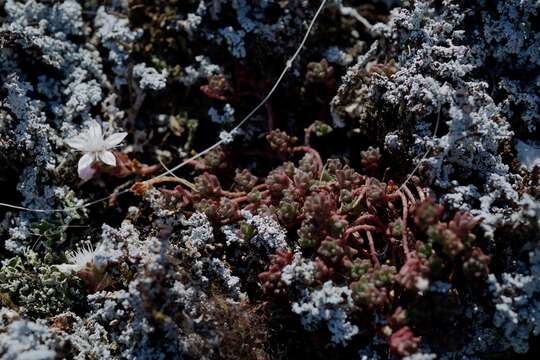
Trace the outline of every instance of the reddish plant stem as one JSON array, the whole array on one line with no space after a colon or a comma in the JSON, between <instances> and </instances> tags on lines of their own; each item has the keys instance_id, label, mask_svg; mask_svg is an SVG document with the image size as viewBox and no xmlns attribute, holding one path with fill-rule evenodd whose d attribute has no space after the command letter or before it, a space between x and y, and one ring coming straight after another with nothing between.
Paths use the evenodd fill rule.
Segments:
<instances>
[{"instance_id":1,"label":"reddish plant stem","mask_svg":"<svg viewBox=\"0 0 540 360\"><path fill-rule=\"evenodd\" d=\"M373 205L369 199L369 198L366 197L366 204L369 210L371 210L373 212L377 212L377 209Z\"/></svg>"},{"instance_id":2,"label":"reddish plant stem","mask_svg":"<svg viewBox=\"0 0 540 360\"><path fill-rule=\"evenodd\" d=\"M207 168L205 164L201 161L197 160L188 160L184 163L187 165L191 165L197 170L206 170Z\"/></svg>"},{"instance_id":3,"label":"reddish plant stem","mask_svg":"<svg viewBox=\"0 0 540 360\"><path fill-rule=\"evenodd\" d=\"M323 163L320 154L314 149L308 146L297 146L291 149L292 152L303 152L310 153L314 156L318 169L318 177L322 171L323 167Z\"/></svg>"},{"instance_id":4,"label":"reddish plant stem","mask_svg":"<svg viewBox=\"0 0 540 360\"><path fill-rule=\"evenodd\" d=\"M248 200L248 196L249 195L244 192L236 192L222 191L221 194L222 196L231 197L233 202L240 203ZM265 189L269 186L266 184L260 184L255 186L254 186L253 190L257 190L258 191L264 189ZM260 194L264 197L269 196L270 192L266 190L262 190Z\"/></svg>"},{"instance_id":5,"label":"reddish plant stem","mask_svg":"<svg viewBox=\"0 0 540 360\"><path fill-rule=\"evenodd\" d=\"M161 169L162 167L160 164L150 165L141 164L139 168L135 171L136 173L142 176L149 176Z\"/></svg>"},{"instance_id":6,"label":"reddish plant stem","mask_svg":"<svg viewBox=\"0 0 540 360\"><path fill-rule=\"evenodd\" d=\"M390 200L390 201L398 199L400 196L397 190L396 192L395 192L388 194L385 195L386 200Z\"/></svg>"},{"instance_id":7,"label":"reddish plant stem","mask_svg":"<svg viewBox=\"0 0 540 360\"><path fill-rule=\"evenodd\" d=\"M407 186L408 185L404 185L403 188L403 189L407 195L410 199L411 203L414 204L416 203L416 198L415 200L414 196L410 190Z\"/></svg>"},{"instance_id":8,"label":"reddish plant stem","mask_svg":"<svg viewBox=\"0 0 540 360\"><path fill-rule=\"evenodd\" d=\"M365 192L366 194L368 184L366 184L353 191L353 195L358 195L360 199L361 198L364 196Z\"/></svg>"},{"instance_id":9,"label":"reddish plant stem","mask_svg":"<svg viewBox=\"0 0 540 360\"><path fill-rule=\"evenodd\" d=\"M358 225L364 222L365 221L371 220L372 221L377 221L379 220L377 216L372 214L364 214L357 218L352 224L354 225Z\"/></svg>"},{"instance_id":10,"label":"reddish plant stem","mask_svg":"<svg viewBox=\"0 0 540 360\"><path fill-rule=\"evenodd\" d=\"M360 231L376 231L376 227L375 227L371 225L364 224L360 225L357 225L349 228L344 232L343 239L346 240L352 233Z\"/></svg>"},{"instance_id":11,"label":"reddish plant stem","mask_svg":"<svg viewBox=\"0 0 540 360\"><path fill-rule=\"evenodd\" d=\"M232 199L232 201L236 203L240 203L246 201L248 201L248 195L244 195L246 196L242 196ZM271 193L268 190L266 191L261 192L261 195L264 197L268 196Z\"/></svg>"},{"instance_id":12,"label":"reddish plant stem","mask_svg":"<svg viewBox=\"0 0 540 360\"><path fill-rule=\"evenodd\" d=\"M372 235L370 231L368 229L366 232L368 240L370 251L371 258L373 262L374 266L378 267L380 264L377 255L374 243L374 240Z\"/></svg>"},{"instance_id":13,"label":"reddish plant stem","mask_svg":"<svg viewBox=\"0 0 540 360\"><path fill-rule=\"evenodd\" d=\"M354 191L353 194L353 195L358 194L358 197L357 200L359 204L365 196L367 192L367 186L365 185L360 188Z\"/></svg>"},{"instance_id":14,"label":"reddish plant stem","mask_svg":"<svg viewBox=\"0 0 540 360\"><path fill-rule=\"evenodd\" d=\"M201 92L205 94L208 98L221 101L229 101L231 100L229 96L216 93L210 89L211 88L207 85L203 85L199 88Z\"/></svg>"},{"instance_id":15,"label":"reddish plant stem","mask_svg":"<svg viewBox=\"0 0 540 360\"><path fill-rule=\"evenodd\" d=\"M264 199L258 203L253 203L249 204L242 208L242 210L249 211L257 209L258 206L263 205L267 205L271 202L267 199Z\"/></svg>"},{"instance_id":16,"label":"reddish plant stem","mask_svg":"<svg viewBox=\"0 0 540 360\"><path fill-rule=\"evenodd\" d=\"M250 211L256 209L257 205L252 203L250 204L249 204L242 208L242 211Z\"/></svg>"},{"instance_id":17,"label":"reddish plant stem","mask_svg":"<svg viewBox=\"0 0 540 360\"><path fill-rule=\"evenodd\" d=\"M185 197L191 201L193 197L190 191L184 189L181 185L177 185L173 190L167 189L161 189L159 190L163 192L171 195L176 197L180 197L184 196Z\"/></svg>"},{"instance_id":18,"label":"reddish plant stem","mask_svg":"<svg viewBox=\"0 0 540 360\"><path fill-rule=\"evenodd\" d=\"M252 189L256 190L260 190L267 189L268 187L268 185L264 183L262 184L261 184L254 186L254 188Z\"/></svg>"},{"instance_id":19,"label":"reddish plant stem","mask_svg":"<svg viewBox=\"0 0 540 360\"><path fill-rule=\"evenodd\" d=\"M235 198L230 201L232 201L236 203L240 203L246 201L248 201L248 197L247 196L243 196L241 197Z\"/></svg>"},{"instance_id":20,"label":"reddish plant stem","mask_svg":"<svg viewBox=\"0 0 540 360\"><path fill-rule=\"evenodd\" d=\"M305 132L304 139L304 144L307 146L311 145L310 144L310 140L311 134L313 130L314 124L311 124L311 125L304 129L304 134Z\"/></svg>"},{"instance_id":21,"label":"reddish plant stem","mask_svg":"<svg viewBox=\"0 0 540 360\"><path fill-rule=\"evenodd\" d=\"M235 198L244 196L247 194L244 192L233 192L222 190L220 193L221 196L230 197Z\"/></svg>"},{"instance_id":22,"label":"reddish plant stem","mask_svg":"<svg viewBox=\"0 0 540 360\"><path fill-rule=\"evenodd\" d=\"M397 192L399 193L402 202L403 208L402 229L403 234L402 237L402 244L407 260L410 258L410 251L408 245L408 231L407 227L408 209L408 205L406 197L402 192L398 190Z\"/></svg>"}]
</instances>

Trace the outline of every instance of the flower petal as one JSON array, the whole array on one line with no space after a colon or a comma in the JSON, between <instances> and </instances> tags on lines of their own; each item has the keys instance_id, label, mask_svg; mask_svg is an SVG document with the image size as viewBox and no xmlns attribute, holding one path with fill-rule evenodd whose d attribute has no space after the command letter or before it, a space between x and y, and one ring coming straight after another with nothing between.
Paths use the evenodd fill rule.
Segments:
<instances>
[{"instance_id":1,"label":"flower petal","mask_svg":"<svg viewBox=\"0 0 540 360\"><path fill-rule=\"evenodd\" d=\"M71 264L59 264L57 265L52 265L55 267L61 272L67 274L75 272L76 268L76 266Z\"/></svg>"},{"instance_id":2,"label":"flower petal","mask_svg":"<svg viewBox=\"0 0 540 360\"><path fill-rule=\"evenodd\" d=\"M119 132L121 133L116 133L112 134L105 139L105 144L107 148L112 148L119 144L127 135L127 132Z\"/></svg>"},{"instance_id":3,"label":"flower petal","mask_svg":"<svg viewBox=\"0 0 540 360\"><path fill-rule=\"evenodd\" d=\"M94 141L100 141L103 139L102 128L100 124L95 120L91 120L88 130L90 136L93 140Z\"/></svg>"},{"instance_id":4,"label":"flower petal","mask_svg":"<svg viewBox=\"0 0 540 360\"><path fill-rule=\"evenodd\" d=\"M104 163L111 166L116 166L116 159L113 153L109 151L100 151L98 155L99 159Z\"/></svg>"},{"instance_id":5,"label":"flower petal","mask_svg":"<svg viewBox=\"0 0 540 360\"><path fill-rule=\"evenodd\" d=\"M78 163L78 169L86 168L86 167L90 166L95 159L95 156L91 154L87 153L80 158L80 159Z\"/></svg>"},{"instance_id":6,"label":"flower petal","mask_svg":"<svg viewBox=\"0 0 540 360\"><path fill-rule=\"evenodd\" d=\"M95 156L92 154L88 154L88 153L83 155L80 159L78 163L78 173L80 178L86 181L89 177L87 176L93 175L93 172L88 171L91 169L91 165L95 159Z\"/></svg>"},{"instance_id":7,"label":"flower petal","mask_svg":"<svg viewBox=\"0 0 540 360\"><path fill-rule=\"evenodd\" d=\"M96 171L92 166L88 166L90 167L83 168L78 172L79 176L84 183L94 177Z\"/></svg>"},{"instance_id":8,"label":"flower petal","mask_svg":"<svg viewBox=\"0 0 540 360\"><path fill-rule=\"evenodd\" d=\"M87 142L85 137L80 135L78 135L71 138L65 139L64 138L64 142L69 146L77 150L81 151L85 151L85 150L87 146Z\"/></svg>"}]
</instances>

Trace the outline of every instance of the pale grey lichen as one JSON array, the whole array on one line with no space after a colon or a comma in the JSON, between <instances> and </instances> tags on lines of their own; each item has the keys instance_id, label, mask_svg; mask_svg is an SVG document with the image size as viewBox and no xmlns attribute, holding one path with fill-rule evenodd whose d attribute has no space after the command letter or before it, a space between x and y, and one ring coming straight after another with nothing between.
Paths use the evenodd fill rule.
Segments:
<instances>
[{"instance_id":1,"label":"pale grey lichen","mask_svg":"<svg viewBox=\"0 0 540 360\"><path fill-rule=\"evenodd\" d=\"M292 311L301 316L302 322L306 329L313 330L321 323L325 323L332 335L331 339L332 343L345 345L354 336L359 332L358 327L350 323L347 316L347 312L353 307L353 301L351 297L351 290L347 287L337 287L330 281L326 281L321 288L310 293L306 293L302 299L292 304Z\"/></svg>"},{"instance_id":2,"label":"pale grey lichen","mask_svg":"<svg viewBox=\"0 0 540 360\"><path fill-rule=\"evenodd\" d=\"M533 171L534 167L540 167L540 144L533 142L525 142L518 140L516 144L517 158L520 161L521 165L529 171Z\"/></svg>"},{"instance_id":3,"label":"pale grey lichen","mask_svg":"<svg viewBox=\"0 0 540 360\"><path fill-rule=\"evenodd\" d=\"M145 63L141 63L133 66L133 75L138 82L140 89L145 89L158 90L162 89L166 86L167 74L167 70L162 70L160 74L154 67L148 67Z\"/></svg>"},{"instance_id":4,"label":"pale grey lichen","mask_svg":"<svg viewBox=\"0 0 540 360\"><path fill-rule=\"evenodd\" d=\"M3 319L0 319L0 327L2 331L0 333L0 354L3 360L18 360L22 359L31 360L51 360L56 359L59 355L55 348L61 348L60 340L43 322L39 323L17 318L11 314L10 315L14 318L12 322L5 323ZM2 307L0 311L0 318L4 318L10 311Z\"/></svg>"},{"instance_id":5,"label":"pale grey lichen","mask_svg":"<svg viewBox=\"0 0 540 360\"><path fill-rule=\"evenodd\" d=\"M269 216L265 215L254 215L247 211L242 211L242 215L248 224L252 225L256 229L256 233L250 240L250 242L265 249L270 255L278 251L283 251L289 249L285 230L282 227L276 220Z\"/></svg>"},{"instance_id":6,"label":"pale grey lichen","mask_svg":"<svg viewBox=\"0 0 540 360\"><path fill-rule=\"evenodd\" d=\"M185 68L183 76L179 79L184 85L189 86L194 84L201 79L205 79L212 75L218 74L222 72L220 66L216 65L211 62L209 58L203 55L199 55L195 57L196 63Z\"/></svg>"},{"instance_id":7,"label":"pale grey lichen","mask_svg":"<svg viewBox=\"0 0 540 360\"><path fill-rule=\"evenodd\" d=\"M235 120L234 116L235 112L234 108L229 104L225 104L221 113L221 115L216 108L212 107L208 110L208 114L212 122L219 124L224 124L233 123Z\"/></svg>"},{"instance_id":8,"label":"pale grey lichen","mask_svg":"<svg viewBox=\"0 0 540 360\"><path fill-rule=\"evenodd\" d=\"M518 272L514 273L503 273L500 281L493 275L489 276L490 291L491 291L496 310L493 320L495 326L501 329L504 335L503 340L506 348L511 348L518 353L526 353L529 348L529 337L540 335L540 248L537 247L529 253L528 266L528 271L522 273Z\"/></svg>"},{"instance_id":9,"label":"pale grey lichen","mask_svg":"<svg viewBox=\"0 0 540 360\"><path fill-rule=\"evenodd\" d=\"M366 26L366 21L384 20L396 0L377 0L375 6L359 6L343 1L330 1L305 47L267 107L235 134L228 131L238 115L271 86L269 81L293 52L316 8L309 1L188 0L182 7L143 12L144 27L137 28L139 3L117 0L103 4L93 1L6 0L1 3L3 20L0 26L0 155L1 182L9 185L3 196L31 209L49 210L83 205L83 199L97 199L152 177L143 163L156 164L156 154L170 162L187 158L212 139L205 136L207 127L219 138L227 155L236 151L233 138L240 134L246 144L256 143L267 126L286 126L302 134L304 102L315 101L321 109L305 117L333 117L337 136L362 136L385 152L382 162L398 160L383 176L404 175L419 163L418 178L431 184L448 211L470 211L480 222L479 243L495 264L488 279L490 290L459 294L464 317L458 319L467 342L448 352L432 345L425 335L418 353L404 358L409 360L485 358L485 353L526 352L529 341L539 335L540 253L535 238L523 248L529 259L516 260L521 243L540 227L540 204L538 197L540 79L538 1L405 1L390 13L390 22ZM258 309L265 303L257 277L274 257L288 263L274 273L279 293L285 286L289 303L265 313L264 332L272 332L276 313L288 319L282 326L295 326L290 316L297 314L307 331L330 331L332 344L342 344L365 360L388 357L387 339L381 335L354 338L361 330L355 322L359 313L348 284L325 280L325 259L307 256L296 247L296 228L287 228L270 215L276 204L265 204L263 213L244 211L231 224L194 211L187 200L197 196L186 181L178 188L164 183L147 189L140 202L134 196L112 197L110 203L58 213L7 212L0 224L4 237L0 275L0 357L8 359L86 358L125 359L225 358L222 335L238 329L234 318L223 318L240 309ZM74 170L78 159L62 142L92 121L100 121L108 132L129 131L133 144L115 155L124 168L98 172L91 182L81 185ZM323 97L302 81L307 61L325 57L343 79L327 79ZM425 296L451 298L450 282L445 279L419 283ZM230 84L223 99L216 99L197 89L218 74ZM258 174L266 169L266 150L245 158L245 167ZM326 351L327 343L317 333L314 351ZM340 87L328 114L327 99L333 96L335 80ZM376 326L390 326L390 320L374 314ZM106 275L108 280L94 287L90 279ZM238 208L254 209L239 195ZM325 186L323 177L309 186ZM191 169L176 176L192 176ZM222 181L224 191L232 182ZM292 93L296 98L281 102Z\"/></svg>"},{"instance_id":10,"label":"pale grey lichen","mask_svg":"<svg viewBox=\"0 0 540 360\"><path fill-rule=\"evenodd\" d=\"M432 360L437 359L437 355L433 353L415 353L417 354L410 355L403 358L403 360Z\"/></svg>"},{"instance_id":11,"label":"pale grey lichen","mask_svg":"<svg viewBox=\"0 0 540 360\"><path fill-rule=\"evenodd\" d=\"M239 231L236 226L230 225L223 225L225 226L221 227L221 231L225 237L227 246L241 245L245 243L245 239L243 239L243 237L239 235Z\"/></svg>"},{"instance_id":12,"label":"pale grey lichen","mask_svg":"<svg viewBox=\"0 0 540 360\"><path fill-rule=\"evenodd\" d=\"M127 61L129 57L130 47L143 33L139 30L131 30L128 19L116 16L107 12L104 6L100 6L95 17L94 24L97 29L96 34L102 45L109 51L108 58L113 64L113 70L116 75L114 82L117 87L127 83L126 74L127 76Z\"/></svg>"},{"instance_id":13,"label":"pale grey lichen","mask_svg":"<svg viewBox=\"0 0 540 360\"><path fill-rule=\"evenodd\" d=\"M182 243L182 247L188 256L193 257L201 257L204 247L214 241L213 229L207 217L202 213L195 213L185 222L187 229L183 231Z\"/></svg>"},{"instance_id":14,"label":"pale grey lichen","mask_svg":"<svg viewBox=\"0 0 540 360\"><path fill-rule=\"evenodd\" d=\"M290 287L294 283L302 287L311 285L315 279L315 274L316 268L314 262L303 258L301 252L295 252L294 257L292 263L284 267L281 272L281 280Z\"/></svg>"},{"instance_id":15,"label":"pale grey lichen","mask_svg":"<svg viewBox=\"0 0 540 360\"><path fill-rule=\"evenodd\" d=\"M375 28L394 47L386 49L393 54L394 65L387 63L389 73L371 72L369 64L351 66L343 79L343 83L332 103L334 120L339 122L348 121L360 132L371 132L383 142L390 153L399 156L406 150L413 162L422 161L419 172L422 178L440 188L450 205L474 211L480 219L486 219L482 226L491 237L497 227L513 222L511 211L505 211L496 205L506 196L521 213L525 206L517 190L522 180L521 174L514 173L500 151L502 144L528 138L534 129L538 88L536 79L540 74L537 55L530 50L538 47L538 34L532 23L540 5L531 3L496 1L492 7L486 2L464 4L456 1L446 0L443 7L437 8L432 1L418 1L408 7L393 9L389 24ZM383 58L380 45L378 52L368 51L369 57L375 61ZM530 72L533 81L526 83L520 80L523 71ZM491 67L485 64L492 60L501 66ZM511 19L521 18L524 22L517 24ZM520 58L518 62L506 60L516 56ZM493 85L493 76L497 76L497 82ZM406 149L401 149L402 144L409 144ZM470 20L476 16L482 21Z\"/></svg>"},{"instance_id":16,"label":"pale grey lichen","mask_svg":"<svg viewBox=\"0 0 540 360\"><path fill-rule=\"evenodd\" d=\"M228 45L228 48L232 55L237 58L243 58L246 56L246 52L244 42L245 32L242 30L235 31L231 26L221 29L220 28L220 33L226 41Z\"/></svg>"}]
</instances>

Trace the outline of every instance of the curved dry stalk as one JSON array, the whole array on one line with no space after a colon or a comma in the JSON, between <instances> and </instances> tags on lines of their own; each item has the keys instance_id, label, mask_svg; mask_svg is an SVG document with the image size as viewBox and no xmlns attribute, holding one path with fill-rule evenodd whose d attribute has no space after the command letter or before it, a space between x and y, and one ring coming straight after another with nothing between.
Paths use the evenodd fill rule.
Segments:
<instances>
[{"instance_id":1,"label":"curved dry stalk","mask_svg":"<svg viewBox=\"0 0 540 360\"><path fill-rule=\"evenodd\" d=\"M407 227L408 209L408 203L406 197L402 192L398 190L402 203L403 207L402 228L402 241L403 249L407 259L411 258L410 257L410 251L408 245L408 231Z\"/></svg>"},{"instance_id":2,"label":"curved dry stalk","mask_svg":"<svg viewBox=\"0 0 540 360\"><path fill-rule=\"evenodd\" d=\"M165 176L163 177L155 178L145 181L136 183L128 190L137 194L141 194L150 188L158 184L166 182L178 183L194 190L195 188L194 184L191 183L185 179L177 177L169 176Z\"/></svg>"}]
</instances>

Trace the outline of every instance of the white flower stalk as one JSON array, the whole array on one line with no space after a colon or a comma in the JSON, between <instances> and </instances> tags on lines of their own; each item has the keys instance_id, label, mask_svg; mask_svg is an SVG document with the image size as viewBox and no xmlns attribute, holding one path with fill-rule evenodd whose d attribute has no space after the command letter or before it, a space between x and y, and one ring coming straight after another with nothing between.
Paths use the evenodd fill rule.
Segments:
<instances>
[{"instance_id":1,"label":"white flower stalk","mask_svg":"<svg viewBox=\"0 0 540 360\"><path fill-rule=\"evenodd\" d=\"M88 179L89 173L94 173L88 170L95 161L100 161L111 166L116 166L116 159L114 155L110 150L118 146L123 139L127 136L127 132L114 133L104 139L101 126L97 121L93 120L90 124L88 129L85 130L78 135L68 139L64 140L67 145L84 153L78 163L78 174L83 179Z\"/></svg>"}]
</instances>

